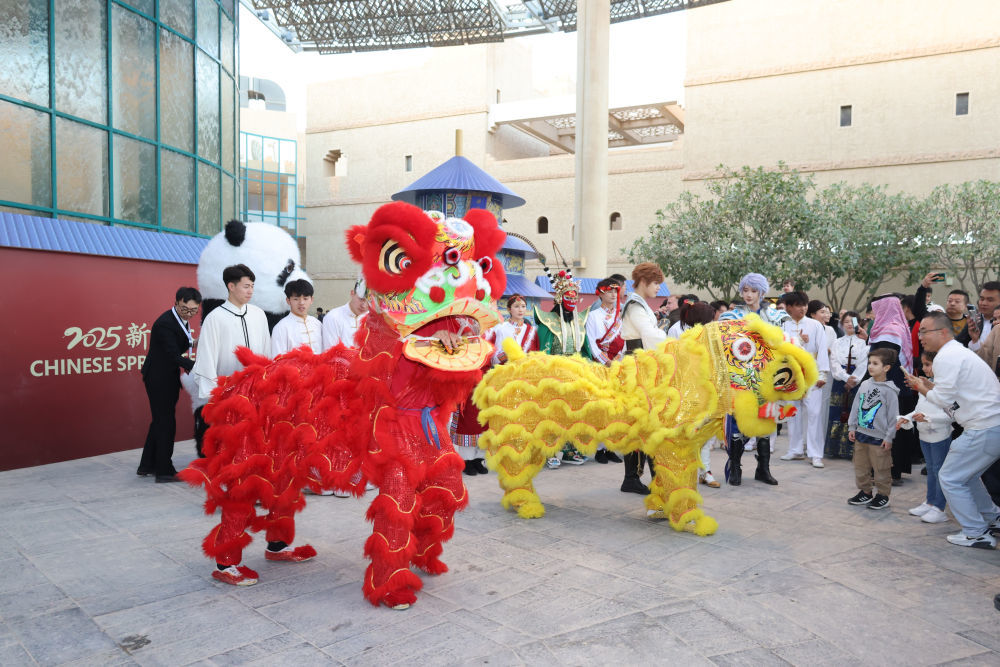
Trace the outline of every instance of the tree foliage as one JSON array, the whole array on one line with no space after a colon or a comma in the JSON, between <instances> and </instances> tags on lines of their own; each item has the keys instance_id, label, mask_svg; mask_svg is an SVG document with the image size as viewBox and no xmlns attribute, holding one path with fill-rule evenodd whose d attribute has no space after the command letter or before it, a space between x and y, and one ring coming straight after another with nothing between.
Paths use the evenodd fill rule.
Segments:
<instances>
[{"instance_id":1,"label":"tree foliage","mask_svg":"<svg viewBox=\"0 0 1000 667\"><path fill-rule=\"evenodd\" d=\"M874 295L889 278L903 274L913 284L932 266L944 266L963 283L977 285L994 276L1000 264L1000 183L984 181L939 187L923 200L906 194L889 194L885 186L835 184L818 191L812 178L781 165L775 170L743 168L737 171L719 167L725 176L708 184L709 196L703 198L688 191L657 213L657 223L627 251L631 261L656 261L671 279L706 290L714 298L731 298L741 276L750 271L762 273L774 282L792 277L799 288L821 290L834 311L845 305L848 293Z\"/></svg>"},{"instance_id":2,"label":"tree foliage","mask_svg":"<svg viewBox=\"0 0 1000 667\"><path fill-rule=\"evenodd\" d=\"M706 290L715 298L729 298L743 273L753 270L771 276L788 276L795 265L793 258L799 240L812 226L813 213L807 196L815 188L811 176L804 176L780 164L777 172L745 167L738 171L724 170L725 177L707 184L712 199L703 199L689 192L682 193L678 200L657 212L658 222L651 227L646 237L638 240L629 251L630 261L653 261L659 264L666 274L679 282L690 284Z\"/></svg>"},{"instance_id":3,"label":"tree foliage","mask_svg":"<svg viewBox=\"0 0 1000 667\"><path fill-rule=\"evenodd\" d=\"M937 265L943 266L962 283L979 286L988 280L996 280L1000 264L1000 183L982 180L954 185L940 185L933 190L925 201L926 233L924 238Z\"/></svg>"},{"instance_id":4,"label":"tree foliage","mask_svg":"<svg viewBox=\"0 0 1000 667\"><path fill-rule=\"evenodd\" d=\"M917 242L922 231L920 205L913 197L902 194L889 195L885 188L865 184L858 186L836 183L820 191L812 203L815 213L814 224L795 257L797 265L791 275L806 276L810 282L822 288L827 303L836 310L842 307L849 291L868 295L878 293L880 286L894 275L905 272L909 281L915 281L926 272L929 257L927 250Z\"/></svg>"}]
</instances>

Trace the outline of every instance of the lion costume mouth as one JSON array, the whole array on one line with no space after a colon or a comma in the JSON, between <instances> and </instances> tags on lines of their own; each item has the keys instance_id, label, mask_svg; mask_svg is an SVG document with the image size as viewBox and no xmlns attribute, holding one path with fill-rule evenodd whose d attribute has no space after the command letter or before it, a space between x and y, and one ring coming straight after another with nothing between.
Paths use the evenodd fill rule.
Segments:
<instances>
[{"instance_id":1,"label":"lion costume mouth","mask_svg":"<svg viewBox=\"0 0 1000 667\"><path fill-rule=\"evenodd\" d=\"M460 312L436 318L422 325L405 339L403 354L406 358L431 368L452 372L476 370L482 368L494 351L493 345L480 336L482 323L476 314L486 313L480 304L472 302L472 308L457 308ZM462 337L450 352L441 341L429 337L441 329L457 334Z\"/></svg>"}]
</instances>

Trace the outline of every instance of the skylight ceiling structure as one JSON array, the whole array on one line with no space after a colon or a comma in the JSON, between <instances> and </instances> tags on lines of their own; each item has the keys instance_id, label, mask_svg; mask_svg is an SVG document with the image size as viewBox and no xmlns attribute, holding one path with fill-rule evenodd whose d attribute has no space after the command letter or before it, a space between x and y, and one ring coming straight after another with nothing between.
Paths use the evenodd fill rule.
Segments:
<instances>
[{"instance_id":1,"label":"skylight ceiling structure","mask_svg":"<svg viewBox=\"0 0 1000 667\"><path fill-rule=\"evenodd\" d=\"M326 54L497 42L513 37L550 32L575 31L577 26L577 0L249 0L255 9L272 13L278 25L285 29L304 49ZM610 21L614 23L720 3L728 0L611 0Z\"/></svg>"}]
</instances>

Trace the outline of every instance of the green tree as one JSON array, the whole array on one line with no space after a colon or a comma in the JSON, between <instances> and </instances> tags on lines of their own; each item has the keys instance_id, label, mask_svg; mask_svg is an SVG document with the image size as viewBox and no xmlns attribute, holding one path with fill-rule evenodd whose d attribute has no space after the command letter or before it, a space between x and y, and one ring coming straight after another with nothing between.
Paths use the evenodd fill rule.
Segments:
<instances>
[{"instance_id":1,"label":"green tree","mask_svg":"<svg viewBox=\"0 0 1000 667\"><path fill-rule=\"evenodd\" d=\"M844 305L849 291L872 296L886 280L905 271L910 282L914 282L925 273L930 257L927 247L919 242L925 223L920 202L905 194L888 194L885 187L866 184L858 186L836 183L821 190L812 203L814 214L812 227L794 258L797 264L791 275L801 277L822 288L826 301L836 313Z\"/></svg>"},{"instance_id":2,"label":"green tree","mask_svg":"<svg viewBox=\"0 0 1000 667\"><path fill-rule=\"evenodd\" d=\"M1000 269L1000 183L982 180L958 185L942 185L935 188L925 200L927 223L925 241L936 264L943 267L962 284L978 287L988 280L996 280Z\"/></svg>"},{"instance_id":3,"label":"green tree","mask_svg":"<svg viewBox=\"0 0 1000 667\"><path fill-rule=\"evenodd\" d=\"M720 166L724 176L707 184L711 199L703 199L689 192L682 193L678 200L657 211L657 221L645 237L636 241L627 253L632 262L654 261L674 280L706 290L714 298L731 298L741 276L753 270L775 279L793 275L803 288L809 287L810 277L797 272L801 264L794 258L801 241L812 228L814 214L808 197L814 186L812 175L804 176L780 162L776 170L744 167L737 171Z\"/></svg>"}]
</instances>

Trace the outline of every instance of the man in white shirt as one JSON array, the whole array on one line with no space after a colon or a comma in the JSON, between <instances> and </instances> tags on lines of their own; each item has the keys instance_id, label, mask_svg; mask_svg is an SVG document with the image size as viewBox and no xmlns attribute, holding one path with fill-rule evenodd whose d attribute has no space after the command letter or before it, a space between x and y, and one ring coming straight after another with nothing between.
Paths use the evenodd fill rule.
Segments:
<instances>
[{"instance_id":1,"label":"man in white shirt","mask_svg":"<svg viewBox=\"0 0 1000 667\"><path fill-rule=\"evenodd\" d=\"M780 460L802 460L807 454L815 468L824 468L823 459L825 438L823 413L829 409L824 405L822 388L826 383L830 368L825 326L815 319L806 317L809 299L807 295L799 290L783 294L782 299L789 317L782 325L783 332L795 338L797 343L816 359L819 379L803 398L796 402L797 412L789 421L789 450Z\"/></svg>"},{"instance_id":2,"label":"man in white shirt","mask_svg":"<svg viewBox=\"0 0 1000 667\"><path fill-rule=\"evenodd\" d=\"M348 347L355 347L355 335L363 318L368 313L368 305L364 298L365 286L363 279L359 279L351 290L349 302L328 312L322 323L322 350L324 351L338 344L342 344Z\"/></svg>"},{"instance_id":3,"label":"man in white shirt","mask_svg":"<svg viewBox=\"0 0 1000 667\"><path fill-rule=\"evenodd\" d=\"M196 360L192 370L198 389L199 397L207 400L216 386L218 377L230 375L243 368L235 354L237 347L247 347L253 352L262 356L271 357L270 338L266 316L263 310L249 303L253 295L255 276L250 268L241 263L227 268L222 272L228 293L228 300L212 311L204 320L199 337Z\"/></svg>"},{"instance_id":4,"label":"man in white shirt","mask_svg":"<svg viewBox=\"0 0 1000 667\"><path fill-rule=\"evenodd\" d=\"M964 428L963 434L952 443L939 475L940 484L953 515L963 528L962 532L947 537L949 542L956 545L991 549L996 547L996 539L990 532L1000 532L1000 508L993 502L980 477L1000 456L1000 381L986 363L956 340L951 320L945 313L931 313L922 319L919 334L924 350L936 353L933 364L934 382L907 374L906 383L949 414Z\"/></svg>"},{"instance_id":5,"label":"man in white shirt","mask_svg":"<svg viewBox=\"0 0 1000 667\"><path fill-rule=\"evenodd\" d=\"M273 356L284 354L300 346L307 346L318 355L322 350L322 341L321 322L307 313L312 304L314 291L313 285L304 278L286 283L284 290L290 310L289 314L277 323L271 333L271 351Z\"/></svg>"}]
</instances>

